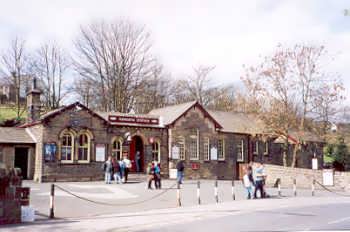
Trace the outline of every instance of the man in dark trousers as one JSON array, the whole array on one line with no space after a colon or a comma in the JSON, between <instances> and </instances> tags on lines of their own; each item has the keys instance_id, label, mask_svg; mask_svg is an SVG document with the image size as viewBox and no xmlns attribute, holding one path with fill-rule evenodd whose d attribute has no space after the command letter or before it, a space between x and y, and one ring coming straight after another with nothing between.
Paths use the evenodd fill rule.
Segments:
<instances>
[{"instance_id":1,"label":"man in dark trousers","mask_svg":"<svg viewBox=\"0 0 350 232\"><path fill-rule=\"evenodd\" d=\"M262 164L260 163L258 163L256 169L255 168L255 173L256 177L255 184L254 198L257 198L257 191L260 191L260 197L263 198L265 197L264 188L264 176L265 178L264 168Z\"/></svg>"},{"instance_id":2,"label":"man in dark trousers","mask_svg":"<svg viewBox=\"0 0 350 232\"><path fill-rule=\"evenodd\" d=\"M176 167L177 169L177 180L179 184L182 184L183 179L184 175L184 162L185 161L181 160L177 163Z\"/></svg>"}]
</instances>

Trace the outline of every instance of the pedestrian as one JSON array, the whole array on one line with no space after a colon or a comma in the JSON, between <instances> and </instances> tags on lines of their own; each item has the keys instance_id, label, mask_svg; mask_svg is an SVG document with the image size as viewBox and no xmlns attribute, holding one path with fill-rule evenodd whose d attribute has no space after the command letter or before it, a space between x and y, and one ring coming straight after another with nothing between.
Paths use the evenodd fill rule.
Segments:
<instances>
[{"instance_id":1,"label":"pedestrian","mask_svg":"<svg viewBox=\"0 0 350 232\"><path fill-rule=\"evenodd\" d=\"M247 167L245 168L244 169L245 175L243 177L243 184L247 192L247 199L251 199L253 195L253 191L254 181L249 177L250 173L249 168Z\"/></svg>"},{"instance_id":2,"label":"pedestrian","mask_svg":"<svg viewBox=\"0 0 350 232\"><path fill-rule=\"evenodd\" d=\"M111 178L113 171L112 161L112 157L110 155L105 163L104 162L103 169L105 173L105 183L107 184L111 184Z\"/></svg>"},{"instance_id":3,"label":"pedestrian","mask_svg":"<svg viewBox=\"0 0 350 232\"><path fill-rule=\"evenodd\" d=\"M136 172L140 172L140 164L141 156L140 151L136 151L135 157L136 171Z\"/></svg>"},{"instance_id":4,"label":"pedestrian","mask_svg":"<svg viewBox=\"0 0 350 232\"><path fill-rule=\"evenodd\" d=\"M255 179L255 185L254 196L255 200L257 197L257 193L259 190L260 194L260 197L263 198L265 197L263 186L264 184L264 178L265 174L264 173L264 168L263 166L259 161L255 170L255 174L256 178Z\"/></svg>"},{"instance_id":5,"label":"pedestrian","mask_svg":"<svg viewBox=\"0 0 350 232\"><path fill-rule=\"evenodd\" d=\"M148 183L148 189L152 189L152 182L154 179L154 165L153 163L149 163L147 167Z\"/></svg>"},{"instance_id":6,"label":"pedestrian","mask_svg":"<svg viewBox=\"0 0 350 232\"><path fill-rule=\"evenodd\" d=\"M177 171L177 182L180 184L182 184L184 176L184 162L185 161L181 160L177 163L176 167Z\"/></svg>"},{"instance_id":7,"label":"pedestrian","mask_svg":"<svg viewBox=\"0 0 350 232\"><path fill-rule=\"evenodd\" d=\"M120 165L118 160L117 160L114 156L112 160L113 172L113 176L116 184L120 184L122 183L121 178Z\"/></svg>"},{"instance_id":8,"label":"pedestrian","mask_svg":"<svg viewBox=\"0 0 350 232\"><path fill-rule=\"evenodd\" d=\"M128 179L128 174L131 168L132 167L131 162L128 158L128 154L126 153L124 153L123 158L123 162L125 163L124 174L124 183L127 183Z\"/></svg>"},{"instance_id":9,"label":"pedestrian","mask_svg":"<svg viewBox=\"0 0 350 232\"><path fill-rule=\"evenodd\" d=\"M121 183L125 182L124 181L125 175L125 164L123 160L121 160L123 159L119 160L120 173Z\"/></svg>"},{"instance_id":10,"label":"pedestrian","mask_svg":"<svg viewBox=\"0 0 350 232\"><path fill-rule=\"evenodd\" d=\"M155 188L157 189L161 189L161 175L160 162L159 164L156 160L154 163L154 168L155 172L154 170L155 180Z\"/></svg>"}]
</instances>

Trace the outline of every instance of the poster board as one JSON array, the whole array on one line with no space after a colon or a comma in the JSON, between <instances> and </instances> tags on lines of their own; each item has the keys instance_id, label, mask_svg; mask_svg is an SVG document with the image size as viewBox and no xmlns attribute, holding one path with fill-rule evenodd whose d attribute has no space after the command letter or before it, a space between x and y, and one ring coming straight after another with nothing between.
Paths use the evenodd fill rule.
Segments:
<instances>
[{"instance_id":1,"label":"poster board","mask_svg":"<svg viewBox=\"0 0 350 232\"><path fill-rule=\"evenodd\" d=\"M318 159L317 158L313 158L312 161L312 168L313 170L317 170L318 168Z\"/></svg>"},{"instance_id":2,"label":"poster board","mask_svg":"<svg viewBox=\"0 0 350 232\"><path fill-rule=\"evenodd\" d=\"M106 161L106 151L105 147L106 148L105 144L96 144L96 162L102 162Z\"/></svg>"},{"instance_id":3,"label":"poster board","mask_svg":"<svg viewBox=\"0 0 350 232\"><path fill-rule=\"evenodd\" d=\"M45 162L54 162L55 160L57 150L57 146L56 143L45 143L44 146L44 158Z\"/></svg>"},{"instance_id":4,"label":"poster board","mask_svg":"<svg viewBox=\"0 0 350 232\"><path fill-rule=\"evenodd\" d=\"M179 159L180 158L179 155L180 151L179 147L175 146L173 146L172 149L172 158L175 159Z\"/></svg>"},{"instance_id":5,"label":"poster board","mask_svg":"<svg viewBox=\"0 0 350 232\"><path fill-rule=\"evenodd\" d=\"M334 173L333 169L323 169L323 185L328 186L333 186L334 184Z\"/></svg>"},{"instance_id":6,"label":"poster board","mask_svg":"<svg viewBox=\"0 0 350 232\"><path fill-rule=\"evenodd\" d=\"M210 153L210 159L213 160L217 160L218 158L217 149L214 145L212 148L211 146Z\"/></svg>"}]
</instances>

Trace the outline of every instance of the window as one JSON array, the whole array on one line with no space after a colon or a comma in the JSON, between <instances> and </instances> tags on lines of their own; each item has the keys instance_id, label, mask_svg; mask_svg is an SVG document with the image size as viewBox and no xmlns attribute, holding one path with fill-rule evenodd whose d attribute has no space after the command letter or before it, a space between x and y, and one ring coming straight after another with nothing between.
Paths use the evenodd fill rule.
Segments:
<instances>
[{"instance_id":1,"label":"window","mask_svg":"<svg viewBox=\"0 0 350 232\"><path fill-rule=\"evenodd\" d=\"M242 139L237 146L237 161L239 162L243 162L244 160L244 140Z\"/></svg>"},{"instance_id":2,"label":"window","mask_svg":"<svg viewBox=\"0 0 350 232\"><path fill-rule=\"evenodd\" d=\"M204 138L203 148L204 160L210 160L210 142L209 138Z\"/></svg>"},{"instance_id":3,"label":"window","mask_svg":"<svg viewBox=\"0 0 350 232\"><path fill-rule=\"evenodd\" d=\"M114 156L117 160L121 160L122 156L122 148L123 140L120 138L115 138L114 140L113 138L112 145L112 156Z\"/></svg>"},{"instance_id":4,"label":"window","mask_svg":"<svg viewBox=\"0 0 350 232\"><path fill-rule=\"evenodd\" d=\"M189 139L189 143L188 147L189 151L189 156L191 160L198 160L199 158L198 140L199 136L199 130L197 129L195 129Z\"/></svg>"},{"instance_id":5,"label":"window","mask_svg":"<svg viewBox=\"0 0 350 232\"><path fill-rule=\"evenodd\" d=\"M78 162L89 162L90 160L90 136L86 133L84 133L79 135L78 144Z\"/></svg>"},{"instance_id":6,"label":"window","mask_svg":"<svg viewBox=\"0 0 350 232\"><path fill-rule=\"evenodd\" d=\"M259 141L257 140L258 141L253 142L253 153L254 155L258 155L259 151L258 152L259 148Z\"/></svg>"},{"instance_id":7,"label":"window","mask_svg":"<svg viewBox=\"0 0 350 232\"><path fill-rule=\"evenodd\" d=\"M185 141L184 137L179 137L178 140L179 153L179 157L181 160L185 160Z\"/></svg>"},{"instance_id":8,"label":"window","mask_svg":"<svg viewBox=\"0 0 350 232\"><path fill-rule=\"evenodd\" d=\"M69 131L64 131L61 137L61 155L60 153L61 158L61 162L73 162L74 152L74 137L73 133Z\"/></svg>"},{"instance_id":9,"label":"window","mask_svg":"<svg viewBox=\"0 0 350 232\"><path fill-rule=\"evenodd\" d=\"M160 160L160 143L159 141L155 141L152 145L152 160L154 160L158 162L159 164Z\"/></svg>"},{"instance_id":10,"label":"window","mask_svg":"<svg viewBox=\"0 0 350 232\"><path fill-rule=\"evenodd\" d=\"M269 155L269 143L267 140L264 145L264 155Z\"/></svg>"},{"instance_id":11,"label":"window","mask_svg":"<svg viewBox=\"0 0 350 232\"><path fill-rule=\"evenodd\" d=\"M225 143L223 139L219 139L218 142L218 160L225 160Z\"/></svg>"}]
</instances>

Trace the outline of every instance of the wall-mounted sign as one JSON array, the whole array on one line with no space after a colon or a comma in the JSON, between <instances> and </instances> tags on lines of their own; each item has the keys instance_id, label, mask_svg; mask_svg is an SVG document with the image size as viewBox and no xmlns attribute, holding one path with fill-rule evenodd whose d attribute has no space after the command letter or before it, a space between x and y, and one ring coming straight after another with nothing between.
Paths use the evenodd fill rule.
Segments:
<instances>
[{"instance_id":1,"label":"wall-mounted sign","mask_svg":"<svg viewBox=\"0 0 350 232\"><path fill-rule=\"evenodd\" d=\"M172 149L172 158L175 159L179 159L179 154L180 152L179 147L175 146L173 146Z\"/></svg>"},{"instance_id":2,"label":"wall-mounted sign","mask_svg":"<svg viewBox=\"0 0 350 232\"><path fill-rule=\"evenodd\" d=\"M56 143L45 143L44 146L44 158L45 162L54 162L55 160L56 155L57 147Z\"/></svg>"},{"instance_id":3,"label":"wall-mounted sign","mask_svg":"<svg viewBox=\"0 0 350 232\"><path fill-rule=\"evenodd\" d=\"M212 148L211 146L210 152L210 156L211 160L217 160L218 159L217 150L217 149L214 145Z\"/></svg>"},{"instance_id":4,"label":"wall-mounted sign","mask_svg":"<svg viewBox=\"0 0 350 232\"><path fill-rule=\"evenodd\" d=\"M318 168L318 159L317 158L313 158L312 161L312 169L317 170Z\"/></svg>"},{"instance_id":5,"label":"wall-mounted sign","mask_svg":"<svg viewBox=\"0 0 350 232\"><path fill-rule=\"evenodd\" d=\"M333 169L323 169L323 185L328 186L333 186L334 184L334 174Z\"/></svg>"},{"instance_id":6,"label":"wall-mounted sign","mask_svg":"<svg viewBox=\"0 0 350 232\"><path fill-rule=\"evenodd\" d=\"M200 164L198 163L191 163L191 168L194 170L198 170L200 168Z\"/></svg>"},{"instance_id":7,"label":"wall-mounted sign","mask_svg":"<svg viewBox=\"0 0 350 232\"><path fill-rule=\"evenodd\" d=\"M139 124L154 125L158 125L159 123L159 119L157 118L147 118L143 117L125 116L117 116L109 115L109 122L113 124L114 123L130 123Z\"/></svg>"},{"instance_id":8,"label":"wall-mounted sign","mask_svg":"<svg viewBox=\"0 0 350 232\"><path fill-rule=\"evenodd\" d=\"M99 162L104 162L106 159L106 153L105 144L96 144L96 161Z\"/></svg>"}]
</instances>

